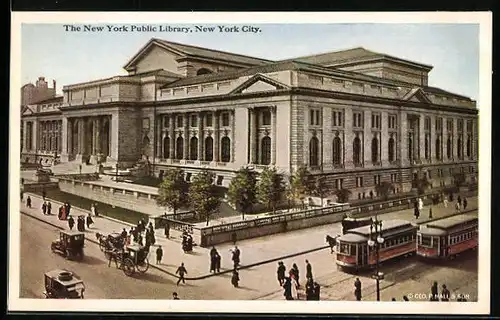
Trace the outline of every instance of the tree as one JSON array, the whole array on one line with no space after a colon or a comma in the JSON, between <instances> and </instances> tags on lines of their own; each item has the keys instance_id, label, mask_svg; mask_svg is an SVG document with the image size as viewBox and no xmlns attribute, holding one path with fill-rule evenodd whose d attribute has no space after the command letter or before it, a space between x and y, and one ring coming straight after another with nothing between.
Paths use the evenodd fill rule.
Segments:
<instances>
[{"instance_id":1,"label":"tree","mask_svg":"<svg viewBox=\"0 0 500 320\"><path fill-rule=\"evenodd\" d=\"M310 183L310 174L307 169L308 168L303 167L299 167L295 172L290 178L290 186L288 192L288 197L294 201L300 201L303 208L304 204L304 200L307 195L311 190Z\"/></svg>"},{"instance_id":2,"label":"tree","mask_svg":"<svg viewBox=\"0 0 500 320\"><path fill-rule=\"evenodd\" d=\"M430 186L431 185L427 177L422 177L424 178L417 178L413 180L413 186L417 189L417 193L420 195L424 194L425 192Z\"/></svg>"},{"instance_id":3,"label":"tree","mask_svg":"<svg viewBox=\"0 0 500 320\"><path fill-rule=\"evenodd\" d=\"M461 186L465 184L466 180L465 174L463 173L457 173L453 175L453 182L457 189L458 190L459 190Z\"/></svg>"},{"instance_id":4,"label":"tree","mask_svg":"<svg viewBox=\"0 0 500 320\"><path fill-rule=\"evenodd\" d=\"M252 210L253 206L257 201L256 196L256 185L257 181L255 172L247 168L242 168L237 172L236 176L232 179L228 189L228 193L227 194L229 202L239 211L242 212L242 219L244 219L244 215Z\"/></svg>"},{"instance_id":5,"label":"tree","mask_svg":"<svg viewBox=\"0 0 500 320\"><path fill-rule=\"evenodd\" d=\"M349 198L351 194L351 191L347 189L341 188L343 189L338 189L334 192L337 197L338 202L343 203L345 203L349 201Z\"/></svg>"},{"instance_id":6,"label":"tree","mask_svg":"<svg viewBox=\"0 0 500 320\"><path fill-rule=\"evenodd\" d=\"M188 185L184 178L184 172L179 169L167 169L165 173L164 178L158 189L158 193L157 204L161 206L165 206L171 208L175 216L178 209L184 205L188 203Z\"/></svg>"},{"instance_id":7,"label":"tree","mask_svg":"<svg viewBox=\"0 0 500 320\"><path fill-rule=\"evenodd\" d=\"M279 201L284 190L283 181L282 175L278 174L276 168L270 168L266 167L260 175L260 179L257 184L257 197L260 202L266 204L268 210L272 209L273 215L276 211L276 206Z\"/></svg>"},{"instance_id":8,"label":"tree","mask_svg":"<svg viewBox=\"0 0 500 320\"><path fill-rule=\"evenodd\" d=\"M205 219L207 227L209 224L210 218L215 211L219 208L221 200L220 193L216 190L216 186L213 184L214 178L214 174L205 170L193 177L190 187L190 196L193 208L200 220Z\"/></svg>"},{"instance_id":9,"label":"tree","mask_svg":"<svg viewBox=\"0 0 500 320\"><path fill-rule=\"evenodd\" d=\"M323 200L328 194L328 192L326 190L326 180L324 176L318 176L315 178L314 185L314 194L321 198L321 206L323 206Z\"/></svg>"},{"instance_id":10,"label":"tree","mask_svg":"<svg viewBox=\"0 0 500 320\"><path fill-rule=\"evenodd\" d=\"M378 195L382 196L385 199L383 200L387 200L390 194L394 187L392 183L385 181L380 183L375 186L375 189Z\"/></svg>"}]
</instances>

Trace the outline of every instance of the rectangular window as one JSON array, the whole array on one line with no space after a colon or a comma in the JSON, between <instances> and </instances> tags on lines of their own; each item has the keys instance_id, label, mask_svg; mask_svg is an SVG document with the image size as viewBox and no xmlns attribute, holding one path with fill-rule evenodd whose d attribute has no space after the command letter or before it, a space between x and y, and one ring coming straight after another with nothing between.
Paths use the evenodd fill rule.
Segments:
<instances>
[{"instance_id":1,"label":"rectangular window","mask_svg":"<svg viewBox=\"0 0 500 320\"><path fill-rule=\"evenodd\" d=\"M389 115L388 118L388 128L391 129L396 129L396 115Z\"/></svg>"},{"instance_id":2,"label":"rectangular window","mask_svg":"<svg viewBox=\"0 0 500 320\"><path fill-rule=\"evenodd\" d=\"M431 120L430 117L425 117L424 124L424 130L426 131L430 131L431 124Z\"/></svg>"},{"instance_id":3,"label":"rectangular window","mask_svg":"<svg viewBox=\"0 0 500 320\"><path fill-rule=\"evenodd\" d=\"M222 126L226 127L229 126L229 114L228 112L224 112L223 114L222 112Z\"/></svg>"},{"instance_id":4,"label":"rectangular window","mask_svg":"<svg viewBox=\"0 0 500 320\"><path fill-rule=\"evenodd\" d=\"M321 125L321 110L317 109L310 109L310 125L318 126Z\"/></svg>"},{"instance_id":5,"label":"rectangular window","mask_svg":"<svg viewBox=\"0 0 500 320\"><path fill-rule=\"evenodd\" d=\"M374 178L374 184L376 185L380 184L380 177L381 179L380 175L375 175Z\"/></svg>"},{"instance_id":6,"label":"rectangular window","mask_svg":"<svg viewBox=\"0 0 500 320\"><path fill-rule=\"evenodd\" d=\"M165 128L169 128L170 122L169 116L164 116L163 119L163 127Z\"/></svg>"},{"instance_id":7,"label":"rectangular window","mask_svg":"<svg viewBox=\"0 0 500 320\"><path fill-rule=\"evenodd\" d=\"M441 132L442 130L442 118L436 118L436 131Z\"/></svg>"},{"instance_id":8,"label":"rectangular window","mask_svg":"<svg viewBox=\"0 0 500 320\"><path fill-rule=\"evenodd\" d=\"M463 131L463 121L462 119L458 119L457 124L457 129L459 132Z\"/></svg>"},{"instance_id":9,"label":"rectangular window","mask_svg":"<svg viewBox=\"0 0 500 320\"><path fill-rule=\"evenodd\" d=\"M332 125L335 127L342 127L344 126L343 119L343 111L333 111L332 116Z\"/></svg>"},{"instance_id":10,"label":"rectangular window","mask_svg":"<svg viewBox=\"0 0 500 320\"><path fill-rule=\"evenodd\" d=\"M197 127L197 123L198 119L197 115L191 115L191 127Z\"/></svg>"},{"instance_id":11,"label":"rectangular window","mask_svg":"<svg viewBox=\"0 0 500 320\"><path fill-rule=\"evenodd\" d=\"M177 115L177 127L179 128L183 126L183 116L179 115L178 117Z\"/></svg>"},{"instance_id":12,"label":"rectangular window","mask_svg":"<svg viewBox=\"0 0 500 320\"><path fill-rule=\"evenodd\" d=\"M213 125L213 117L212 113L208 113L207 115L206 113L206 126L208 127L212 127Z\"/></svg>"},{"instance_id":13,"label":"rectangular window","mask_svg":"<svg viewBox=\"0 0 500 320\"><path fill-rule=\"evenodd\" d=\"M362 114L362 112L353 112L353 127L358 128L359 128L363 127Z\"/></svg>"},{"instance_id":14,"label":"rectangular window","mask_svg":"<svg viewBox=\"0 0 500 320\"><path fill-rule=\"evenodd\" d=\"M376 113L373 113L372 116L372 129L381 129L381 123L380 118L381 118L380 114Z\"/></svg>"},{"instance_id":15,"label":"rectangular window","mask_svg":"<svg viewBox=\"0 0 500 320\"><path fill-rule=\"evenodd\" d=\"M262 125L271 125L271 112L268 110L264 110L262 113Z\"/></svg>"},{"instance_id":16,"label":"rectangular window","mask_svg":"<svg viewBox=\"0 0 500 320\"><path fill-rule=\"evenodd\" d=\"M356 187L363 187L363 177L356 177Z\"/></svg>"},{"instance_id":17,"label":"rectangular window","mask_svg":"<svg viewBox=\"0 0 500 320\"><path fill-rule=\"evenodd\" d=\"M452 119L448 119L447 122L447 131L453 131L453 121Z\"/></svg>"},{"instance_id":18,"label":"rectangular window","mask_svg":"<svg viewBox=\"0 0 500 320\"><path fill-rule=\"evenodd\" d=\"M473 125L472 120L467 120L467 132L472 132L472 129Z\"/></svg>"}]
</instances>

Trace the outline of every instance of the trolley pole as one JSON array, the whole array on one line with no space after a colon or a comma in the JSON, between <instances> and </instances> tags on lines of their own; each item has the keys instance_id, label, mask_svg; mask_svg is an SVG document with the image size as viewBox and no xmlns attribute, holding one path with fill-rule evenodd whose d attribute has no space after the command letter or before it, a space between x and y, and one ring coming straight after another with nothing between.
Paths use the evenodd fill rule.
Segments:
<instances>
[{"instance_id":1,"label":"trolley pole","mask_svg":"<svg viewBox=\"0 0 500 320\"><path fill-rule=\"evenodd\" d=\"M376 273L372 276L376 281L376 293L377 301L380 301L380 280L384 279L384 274L379 271L379 265L380 259L379 252L380 246L384 243L384 239L382 236L382 221L375 218L372 222L370 226L370 234L368 242L368 246L373 248L375 250L376 258L376 265L375 263ZM372 239L372 234L376 234L376 239Z\"/></svg>"}]
</instances>

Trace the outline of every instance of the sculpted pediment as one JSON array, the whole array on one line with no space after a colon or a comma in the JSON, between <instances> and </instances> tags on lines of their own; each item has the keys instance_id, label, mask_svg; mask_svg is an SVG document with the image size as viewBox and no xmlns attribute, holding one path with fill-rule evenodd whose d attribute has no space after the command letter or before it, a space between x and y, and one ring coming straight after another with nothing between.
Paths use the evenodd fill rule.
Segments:
<instances>
[{"instance_id":1,"label":"sculpted pediment","mask_svg":"<svg viewBox=\"0 0 500 320\"><path fill-rule=\"evenodd\" d=\"M414 88L408 92L403 98L403 100L421 103L431 103L431 101L423 91L421 88Z\"/></svg>"},{"instance_id":2,"label":"sculpted pediment","mask_svg":"<svg viewBox=\"0 0 500 320\"><path fill-rule=\"evenodd\" d=\"M230 92L229 94L253 93L256 92L265 92L286 89L290 88L288 86L280 82L260 74L258 74L249 79Z\"/></svg>"}]
</instances>

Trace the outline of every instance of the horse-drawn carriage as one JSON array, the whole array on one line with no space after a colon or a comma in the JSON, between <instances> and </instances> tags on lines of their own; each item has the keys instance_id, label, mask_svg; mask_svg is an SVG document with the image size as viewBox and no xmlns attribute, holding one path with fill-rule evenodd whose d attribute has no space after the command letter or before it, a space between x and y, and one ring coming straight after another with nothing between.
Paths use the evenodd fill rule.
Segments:
<instances>
[{"instance_id":1,"label":"horse-drawn carriage","mask_svg":"<svg viewBox=\"0 0 500 320\"><path fill-rule=\"evenodd\" d=\"M137 271L143 274L148 270L149 266L149 262L147 257L149 253L146 247L135 245L126 246L121 249L114 248L112 249L107 249L105 252L106 257L111 260L114 260L118 268L122 270L127 276L131 276Z\"/></svg>"},{"instance_id":2,"label":"horse-drawn carriage","mask_svg":"<svg viewBox=\"0 0 500 320\"><path fill-rule=\"evenodd\" d=\"M84 249L84 242L85 238L84 233L79 232L75 231L65 230L61 230L59 234L59 238L55 240L51 243L51 248L52 252L56 252L62 254L65 258L70 259L77 258L80 260L82 260L84 256L83 247Z\"/></svg>"},{"instance_id":3,"label":"horse-drawn carriage","mask_svg":"<svg viewBox=\"0 0 500 320\"><path fill-rule=\"evenodd\" d=\"M125 245L126 240L122 235L121 233L116 233L116 232L110 234L106 236L99 233L96 233L96 237L100 247L101 251L105 252L106 250L117 249L122 249Z\"/></svg>"}]
</instances>

